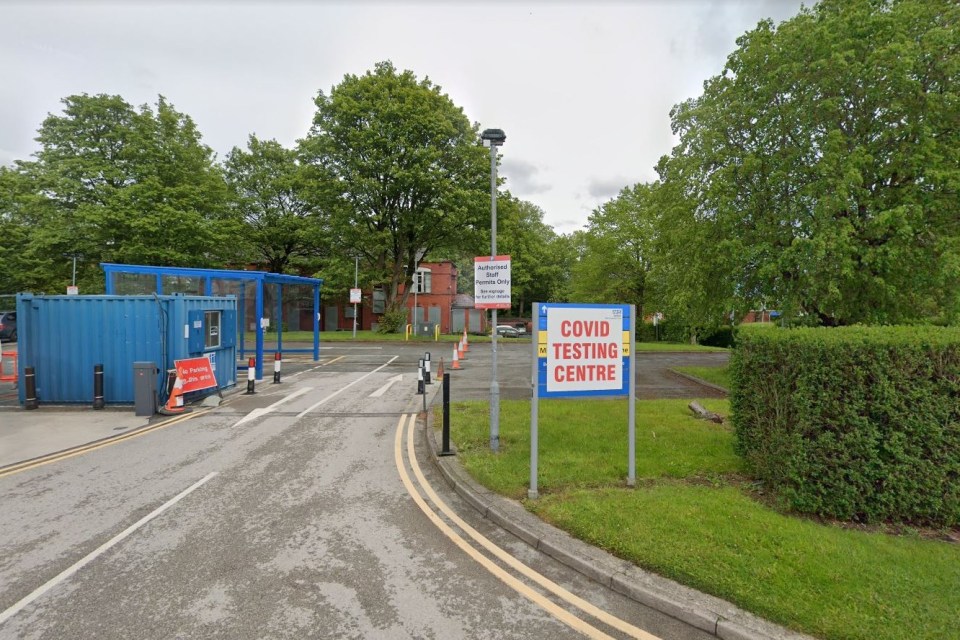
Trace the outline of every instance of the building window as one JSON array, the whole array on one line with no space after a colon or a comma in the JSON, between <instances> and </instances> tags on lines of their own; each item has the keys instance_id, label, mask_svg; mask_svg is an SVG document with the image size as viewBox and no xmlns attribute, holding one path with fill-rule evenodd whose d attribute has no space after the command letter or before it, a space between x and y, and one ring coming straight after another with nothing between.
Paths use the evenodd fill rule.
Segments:
<instances>
[{"instance_id":1,"label":"building window","mask_svg":"<svg viewBox=\"0 0 960 640\"><path fill-rule=\"evenodd\" d=\"M416 272L412 288L415 293L420 294L427 294L431 293L432 287L432 277L431 270L427 268L419 268Z\"/></svg>"},{"instance_id":2,"label":"building window","mask_svg":"<svg viewBox=\"0 0 960 640\"><path fill-rule=\"evenodd\" d=\"M385 313L386 293L382 287L378 287L373 290L372 305L372 313L377 314L381 314Z\"/></svg>"},{"instance_id":3,"label":"building window","mask_svg":"<svg viewBox=\"0 0 960 640\"><path fill-rule=\"evenodd\" d=\"M221 344L221 311L204 311L205 338L205 349L211 349L219 348Z\"/></svg>"}]
</instances>

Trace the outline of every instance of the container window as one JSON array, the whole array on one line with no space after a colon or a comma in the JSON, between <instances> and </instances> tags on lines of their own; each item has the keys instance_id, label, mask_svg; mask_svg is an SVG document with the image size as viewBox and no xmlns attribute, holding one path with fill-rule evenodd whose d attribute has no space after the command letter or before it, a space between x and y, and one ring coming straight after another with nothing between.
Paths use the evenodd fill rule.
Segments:
<instances>
[{"instance_id":1,"label":"container window","mask_svg":"<svg viewBox=\"0 0 960 640\"><path fill-rule=\"evenodd\" d=\"M205 349L211 349L219 348L221 345L221 311L205 311L204 315L205 333Z\"/></svg>"}]
</instances>

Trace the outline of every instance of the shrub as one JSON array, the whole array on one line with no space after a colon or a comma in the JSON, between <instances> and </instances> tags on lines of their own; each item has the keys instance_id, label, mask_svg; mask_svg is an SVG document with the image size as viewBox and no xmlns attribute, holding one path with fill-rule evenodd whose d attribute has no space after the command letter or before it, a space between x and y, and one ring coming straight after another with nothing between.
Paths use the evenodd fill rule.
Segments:
<instances>
[{"instance_id":1,"label":"shrub","mask_svg":"<svg viewBox=\"0 0 960 640\"><path fill-rule=\"evenodd\" d=\"M699 341L700 344L707 346L712 346L726 348L732 348L735 344L735 331L733 327L726 326L720 327L704 333Z\"/></svg>"},{"instance_id":2,"label":"shrub","mask_svg":"<svg viewBox=\"0 0 960 640\"><path fill-rule=\"evenodd\" d=\"M930 327L849 327L830 329L753 330L741 327L731 365L731 408L737 446L753 473L789 507L801 512L864 522L888 521L943 526L960 525L960 330Z\"/></svg>"},{"instance_id":3,"label":"shrub","mask_svg":"<svg viewBox=\"0 0 960 640\"><path fill-rule=\"evenodd\" d=\"M657 327L649 322L638 323L636 327L636 338L638 342L655 342L658 340Z\"/></svg>"},{"instance_id":4,"label":"shrub","mask_svg":"<svg viewBox=\"0 0 960 640\"><path fill-rule=\"evenodd\" d=\"M396 333L401 331L405 326L407 322L407 312L405 308L401 307L394 307L386 310L380 318L379 324L377 332L381 334Z\"/></svg>"}]
</instances>

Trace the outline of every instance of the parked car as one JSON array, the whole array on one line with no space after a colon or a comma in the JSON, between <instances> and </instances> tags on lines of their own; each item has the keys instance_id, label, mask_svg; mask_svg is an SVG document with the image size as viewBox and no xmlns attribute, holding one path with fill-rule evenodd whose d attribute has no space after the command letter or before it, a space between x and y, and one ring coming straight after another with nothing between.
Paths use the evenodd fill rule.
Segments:
<instances>
[{"instance_id":1,"label":"parked car","mask_svg":"<svg viewBox=\"0 0 960 640\"><path fill-rule=\"evenodd\" d=\"M10 311L0 311L0 340L16 342L17 340L16 312Z\"/></svg>"},{"instance_id":2,"label":"parked car","mask_svg":"<svg viewBox=\"0 0 960 640\"><path fill-rule=\"evenodd\" d=\"M502 337L518 338L521 335L518 329L512 326L506 325L497 325L497 334Z\"/></svg>"}]
</instances>

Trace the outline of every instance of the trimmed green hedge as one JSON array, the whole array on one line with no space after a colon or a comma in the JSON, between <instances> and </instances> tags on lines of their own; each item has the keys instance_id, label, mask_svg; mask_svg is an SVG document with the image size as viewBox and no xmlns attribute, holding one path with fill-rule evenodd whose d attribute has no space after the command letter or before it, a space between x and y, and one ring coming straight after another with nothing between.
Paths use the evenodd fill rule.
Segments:
<instances>
[{"instance_id":1,"label":"trimmed green hedge","mask_svg":"<svg viewBox=\"0 0 960 640\"><path fill-rule=\"evenodd\" d=\"M960 525L960 329L929 327L848 327L830 329L740 330L731 363L731 408L738 452L743 455L751 471L789 507L800 512L860 522L890 521L939 526Z\"/></svg>"}]
</instances>

